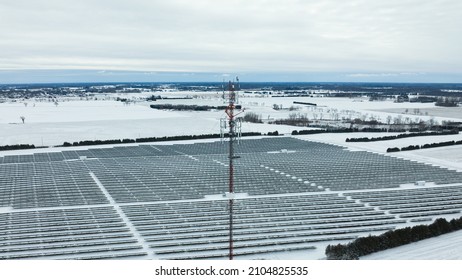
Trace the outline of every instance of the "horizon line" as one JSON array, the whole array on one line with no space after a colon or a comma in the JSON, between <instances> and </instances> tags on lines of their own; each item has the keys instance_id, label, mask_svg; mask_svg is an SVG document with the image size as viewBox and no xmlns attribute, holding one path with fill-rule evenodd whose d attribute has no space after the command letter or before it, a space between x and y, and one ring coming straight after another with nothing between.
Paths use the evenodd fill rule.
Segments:
<instances>
[{"instance_id":1,"label":"horizon line","mask_svg":"<svg viewBox=\"0 0 462 280\"><path fill-rule=\"evenodd\" d=\"M69 84L202 84L220 84L223 82L221 81L156 81L148 82L150 81L78 81L74 82L68 81L70 82L18 82L8 83L0 82L0 86L17 85L55 85L60 84L64 85ZM271 83L278 84L345 84L428 84L443 84L458 85L462 85L462 82L407 82L401 81L397 82L389 81L271 81L240 81L240 84L250 84L248 83L259 84Z\"/></svg>"}]
</instances>

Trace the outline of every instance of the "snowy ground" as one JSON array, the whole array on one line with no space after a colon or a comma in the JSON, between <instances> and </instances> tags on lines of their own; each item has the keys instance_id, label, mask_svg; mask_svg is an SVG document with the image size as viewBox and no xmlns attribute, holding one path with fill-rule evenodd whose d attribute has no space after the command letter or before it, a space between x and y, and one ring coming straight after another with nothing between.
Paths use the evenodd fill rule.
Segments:
<instances>
[{"instance_id":1,"label":"snowy ground","mask_svg":"<svg viewBox=\"0 0 462 280\"><path fill-rule=\"evenodd\" d=\"M60 145L65 141L70 142L86 140L134 138L200 134L220 133L220 119L225 117L225 113L221 111L199 112L184 112L157 110L149 108L148 103L139 102L128 106L121 102L104 100L100 101L75 101L61 102L56 106L50 102L34 102L29 101L27 107L21 102L0 104L0 145L31 144L42 146ZM278 126L263 124L242 123L242 132L259 131L265 133L276 130L282 133L289 133L295 128L288 126ZM224 105L222 100L200 99L180 101L192 104ZM179 103L179 100L164 100L163 103ZM20 117L25 116L25 123L23 124Z\"/></svg>"},{"instance_id":2,"label":"snowy ground","mask_svg":"<svg viewBox=\"0 0 462 280\"><path fill-rule=\"evenodd\" d=\"M96 100L74 100L67 98L59 101L57 106L52 102L40 100L32 100L0 103L0 145L25 144L32 144L40 146L61 145L64 141L71 142L85 140L133 138L216 133L220 132L220 119L227 117L223 111L197 112L154 110L148 107L151 103L139 101L134 104L126 105L121 102L114 101L116 94ZM391 108L399 112L411 107L433 106L432 104L400 103L395 103L391 101L371 102L363 99L333 98L284 97L280 98L254 95L240 97L239 102L245 108L245 112L252 112L261 116L264 121L286 118L291 114L296 113L304 114L311 120L321 119L346 118L378 119L385 123L387 116L395 117L400 114L378 111L384 108ZM171 93L167 96L194 96L194 99L176 100L160 100L153 103L189 104L220 106L225 104L221 98L221 94L211 93L183 92L185 93ZM264 133L277 130L284 134L289 134L294 130L299 130L303 128L280 125L242 123L242 132L258 131ZM317 107L293 104L294 101L316 103ZM417 119L428 120L431 116L420 115L408 117L412 120ZM273 110L273 104L281 106L283 110ZM436 121L450 120L449 118L435 117ZM21 116L26 118L22 124ZM288 109L293 106L294 112ZM403 120L408 116L402 115ZM356 133L354 137L360 137Z\"/></svg>"},{"instance_id":3,"label":"snowy ground","mask_svg":"<svg viewBox=\"0 0 462 280\"><path fill-rule=\"evenodd\" d=\"M449 118L460 118L461 115L462 117L462 107L450 107L446 108L440 107L417 107L409 108L411 107L407 107L405 108L395 108L381 109L380 111L392 113L405 113L406 116L413 116L411 117L419 116L414 113L414 109L419 109L419 112L424 115L435 116ZM406 114L406 110L407 108L407 112Z\"/></svg>"}]
</instances>

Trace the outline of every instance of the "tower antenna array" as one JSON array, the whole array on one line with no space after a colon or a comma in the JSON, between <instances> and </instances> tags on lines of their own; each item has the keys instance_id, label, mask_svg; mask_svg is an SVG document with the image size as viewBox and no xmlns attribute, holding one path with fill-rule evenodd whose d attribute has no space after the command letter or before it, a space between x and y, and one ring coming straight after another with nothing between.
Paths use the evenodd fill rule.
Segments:
<instances>
[{"instance_id":1,"label":"tower antenna array","mask_svg":"<svg viewBox=\"0 0 462 280\"><path fill-rule=\"evenodd\" d=\"M233 258L233 207L235 195L234 192L234 159L240 158L234 154L234 143L236 139L236 121L235 117L244 111L241 111L235 114L236 93L239 89L239 80L237 76L236 78L237 83L229 81L228 84L229 97L228 100L228 105L225 110L228 117L229 135L229 191L226 195L229 200L229 259L232 260ZM239 131L238 135L241 133Z\"/></svg>"}]
</instances>

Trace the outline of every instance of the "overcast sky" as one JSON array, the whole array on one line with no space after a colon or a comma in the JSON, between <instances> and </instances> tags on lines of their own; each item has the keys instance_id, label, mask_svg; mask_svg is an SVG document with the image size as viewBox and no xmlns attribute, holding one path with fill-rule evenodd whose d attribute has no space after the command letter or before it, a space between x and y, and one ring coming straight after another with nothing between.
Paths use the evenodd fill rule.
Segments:
<instances>
[{"instance_id":1,"label":"overcast sky","mask_svg":"<svg viewBox=\"0 0 462 280\"><path fill-rule=\"evenodd\" d=\"M346 81L395 81L462 82L462 1L454 0L225 0L0 0L0 82L27 81L65 81L119 79L158 80L165 79L190 80L199 79L212 80L224 74L233 73L253 80Z\"/></svg>"}]
</instances>

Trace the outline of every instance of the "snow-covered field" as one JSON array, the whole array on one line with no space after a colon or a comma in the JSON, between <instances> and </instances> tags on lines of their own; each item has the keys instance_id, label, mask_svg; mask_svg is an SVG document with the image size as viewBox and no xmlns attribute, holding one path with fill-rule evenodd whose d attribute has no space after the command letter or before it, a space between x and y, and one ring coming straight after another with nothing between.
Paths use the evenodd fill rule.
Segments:
<instances>
[{"instance_id":1,"label":"snow-covered field","mask_svg":"<svg viewBox=\"0 0 462 280\"><path fill-rule=\"evenodd\" d=\"M181 135L220 133L220 119L227 117L223 111L197 112L155 110L148 107L152 103L140 101L134 104L126 105L121 102L113 101L115 95L111 98L107 96L98 100L80 100L64 99L59 101L57 106L53 102L34 100L0 103L0 145L23 144L32 144L40 146L48 146L59 145L66 141L71 142L85 140L133 138ZM311 120L342 118L378 119L385 123L387 116L395 117L400 114L394 113L382 112L383 108L393 108L399 111L412 106L434 106L430 104L392 103L392 101L372 102L365 100L342 98L328 98L286 97L279 98L250 95L240 97L240 102L246 112L258 113L264 121L286 118L291 114L296 113L305 115ZM184 92L182 96L194 96L194 99L176 100L160 100L153 103L189 104L218 106L225 104L221 98L221 94L209 93ZM243 123L242 132L258 131L264 133L277 130L284 134L289 134L294 130L298 130L303 128L280 125ZM411 120L418 118L426 121L433 117L424 115L415 116L402 115L403 121L407 117ZM316 103L317 107L294 104L293 101ZM450 120L443 117L434 117L434 121ZM281 106L283 110L273 110L273 104ZM179 96L179 93L171 93L172 96ZM23 124L20 116L25 118ZM288 109L293 106L294 112Z\"/></svg>"},{"instance_id":2,"label":"snow-covered field","mask_svg":"<svg viewBox=\"0 0 462 280\"><path fill-rule=\"evenodd\" d=\"M115 139L149 137L220 133L220 118L225 118L225 113L221 111L199 112L185 112L156 110L149 108L149 103L143 102L127 105L121 102L106 100L92 101L75 101L59 102L58 106L50 102L34 102L29 101L27 107L22 103L0 103L0 145L25 144L33 144L39 146L47 146L60 145L65 141L70 142L86 140L92 140ZM277 130L282 133L289 133L295 128L288 126L277 126L262 124L243 123L242 132L260 131L264 133ZM181 101L190 104L224 105L222 100L200 99ZM20 117L25 116L25 121L23 125ZM167 103L179 103L175 99Z\"/></svg>"},{"instance_id":3,"label":"snow-covered field","mask_svg":"<svg viewBox=\"0 0 462 280\"><path fill-rule=\"evenodd\" d=\"M411 107L401 108L394 108L382 109L379 111L394 113L403 113L407 116L412 116L412 117L416 116L415 109L419 109L419 112L425 115L442 117L447 118L460 118L462 115L462 107L450 107L444 108L440 107L434 108L430 102L430 104L426 103L430 106L420 107Z\"/></svg>"}]
</instances>

